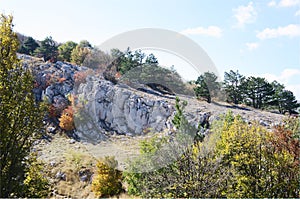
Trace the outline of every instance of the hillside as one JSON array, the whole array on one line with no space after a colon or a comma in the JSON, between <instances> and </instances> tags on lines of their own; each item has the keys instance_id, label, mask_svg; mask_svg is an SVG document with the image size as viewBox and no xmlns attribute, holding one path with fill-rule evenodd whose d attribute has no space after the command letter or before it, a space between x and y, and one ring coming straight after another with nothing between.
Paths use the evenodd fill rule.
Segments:
<instances>
[{"instance_id":1,"label":"hillside","mask_svg":"<svg viewBox=\"0 0 300 199\"><path fill-rule=\"evenodd\" d=\"M95 168L96 160L106 156L114 156L119 163L119 170L126 170L128 161L139 155L140 151L140 140L149 140L153 135L162 137L171 135L175 130L172 120L175 113L175 96L163 93L141 84L133 84L127 85L123 83L114 84L106 80L100 75L93 75L89 69L61 62L51 63L46 63L30 56L20 56L26 66L29 66L35 75L37 85L34 91L37 100L46 99L51 107L68 107L71 93L72 95L73 109L79 110L74 119L75 129L71 131L64 131L59 125L58 115L47 120L46 126L47 132L42 140L35 143L34 150L38 152L39 159L45 161L48 174L54 187L52 191L52 196L83 197L94 197L90 185ZM281 123L285 116L240 105L234 105L223 102L214 101L210 103L199 100L192 96L177 95L181 101L186 101L187 105L184 110L185 117L189 120L190 124L198 128L199 124L211 124L229 111L236 115L240 115L244 121L250 124L256 121L261 125L269 129ZM210 129L202 129L201 134L209 134ZM84 79L77 79L79 74L84 74Z\"/></svg>"}]
</instances>

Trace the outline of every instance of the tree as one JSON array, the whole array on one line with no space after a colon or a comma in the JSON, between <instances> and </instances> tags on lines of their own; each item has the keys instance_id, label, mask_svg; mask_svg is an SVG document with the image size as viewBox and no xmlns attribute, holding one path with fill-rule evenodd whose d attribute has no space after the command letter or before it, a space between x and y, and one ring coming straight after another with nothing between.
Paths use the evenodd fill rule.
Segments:
<instances>
[{"instance_id":1,"label":"tree","mask_svg":"<svg viewBox=\"0 0 300 199\"><path fill-rule=\"evenodd\" d=\"M46 61L50 60L54 61L58 58L57 57L58 52L56 42L53 40L51 36L50 37L46 37L41 43L40 47L37 48L34 52L35 55L39 57L41 57Z\"/></svg>"},{"instance_id":2,"label":"tree","mask_svg":"<svg viewBox=\"0 0 300 199\"><path fill-rule=\"evenodd\" d=\"M132 62L133 61L136 65L135 67L139 66L143 64L143 60L145 57L145 52L144 54L141 50L136 50L134 53Z\"/></svg>"},{"instance_id":3,"label":"tree","mask_svg":"<svg viewBox=\"0 0 300 199\"><path fill-rule=\"evenodd\" d=\"M119 71L122 75L126 73L132 69L139 65L137 61L135 60L134 59L134 55L133 55L131 50L129 49L131 48L127 48L127 50L125 51L123 56L121 57L120 58L120 62L118 68L117 66L118 70L118 73Z\"/></svg>"},{"instance_id":4,"label":"tree","mask_svg":"<svg viewBox=\"0 0 300 199\"><path fill-rule=\"evenodd\" d=\"M217 142L216 149L217 156L222 157L222 167L226 167L231 168L231 178L226 181L227 188L224 190L226 197L252 198L299 197L299 188L297 179L299 179L299 141L293 137L291 131L280 128L272 132L267 131L266 129L255 123L251 126L244 122L240 116L235 116L233 121L225 122L221 128L220 138Z\"/></svg>"},{"instance_id":5,"label":"tree","mask_svg":"<svg viewBox=\"0 0 300 199\"><path fill-rule=\"evenodd\" d=\"M217 170L215 166L218 165L218 161L214 162L210 158L212 154L202 150L202 146L198 140L195 140L197 129L188 122L183 113L183 109L188 104L184 100L181 104L179 98L176 98L176 113L172 122L176 128L176 132L174 136L170 137L153 137L147 140L143 140L140 144L140 156L129 164L128 171L123 174L128 185L128 193L145 197L210 197L217 196L216 188L220 185L225 178L226 172ZM150 171L140 173L146 168L151 168ZM211 181L207 183L207 176L210 176ZM219 180L219 175L222 175L221 180Z\"/></svg>"},{"instance_id":6,"label":"tree","mask_svg":"<svg viewBox=\"0 0 300 199\"><path fill-rule=\"evenodd\" d=\"M92 48L92 46L87 40L83 40L79 42L81 43L78 44L79 47L84 48Z\"/></svg>"},{"instance_id":7,"label":"tree","mask_svg":"<svg viewBox=\"0 0 300 199\"><path fill-rule=\"evenodd\" d=\"M180 103L180 100L177 96L176 99L175 106L176 112L172 121L172 122L176 128L177 129L179 129L183 120L185 119L183 114L183 110L186 106L187 105L187 101L182 101L184 102Z\"/></svg>"},{"instance_id":8,"label":"tree","mask_svg":"<svg viewBox=\"0 0 300 199\"><path fill-rule=\"evenodd\" d=\"M210 72L205 72L204 74L199 76L195 83L196 85L196 87L194 89L196 96L199 97L205 98L208 103L210 103L212 97L217 95L217 91L219 90L219 83L217 82L217 78L218 78L214 73Z\"/></svg>"},{"instance_id":9,"label":"tree","mask_svg":"<svg viewBox=\"0 0 300 199\"><path fill-rule=\"evenodd\" d=\"M274 93L274 91L273 87L270 83L269 84L265 78L250 76L252 77L249 77L244 81L242 85L245 98L244 97L245 102L255 108L261 109L266 107L272 104L272 97Z\"/></svg>"},{"instance_id":10,"label":"tree","mask_svg":"<svg viewBox=\"0 0 300 199\"><path fill-rule=\"evenodd\" d=\"M86 57L83 63L84 66L94 69L98 69L99 72L103 72L104 70L108 68L112 61L112 57L108 54L104 52L97 48L93 48L90 52Z\"/></svg>"},{"instance_id":11,"label":"tree","mask_svg":"<svg viewBox=\"0 0 300 199\"><path fill-rule=\"evenodd\" d=\"M294 92L292 92L288 90L283 90L279 95L279 97L277 101L279 110L280 113L284 113L287 112L292 113L296 111L299 106L300 108L300 103L298 103L293 93Z\"/></svg>"},{"instance_id":12,"label":"tree","mask_svg":"<svg viewBox=\"0 0 300 199\"><path fill-rule=\"evenodd\" d=\"M232 102L235 104L240 104L238 103L242 102L242 89L241 87L242 83L245 79L246 78L237 71L235 72L231 70L229 71L231 72L225 72L224 76L224 80L223 84L225 91L227 95L227 101Z\"/></svg>"},{"instance_id":13,"label":"tree","mask_svg":"<svg viewBox=\"0 0 300 199\"><path fill-rule=\"evenodd\" d=\"M25 197L24 192L25 188L23 182L25 175L26 165L28 162L25 158L29 156L31 146L35 140L42 132L42 120L44 111L40 105L36 104L33 92L33 77L29 70L23 68L16 54L19 44L16 33L13 31L12 16L1 15L0 20L0 44L1 48L0 53L0 124L0 170L0 197L10 197L14 196L21 197Z\"/></svg>"},{"instance_id":14,"label":"tree","mask_svg":"<svg viewBox=\"0 0 300 199\"><path fill-rule=\"evenodd\" d=\"M34 55L33 54L35 50L35 49L39 47L39 44L31 37L27 37L26 41L25 39L23 46L22 44L18 52L21 53L30 55Z\"/></svg>"},{"instance_id":15,"label":"tree","mask_svg":"<svg viewBox=\"0 0 300 199\"><path fill-rule=\"evenodd\" d=\"M270 84L272 85L274 89L273 100L272 105L275 105L276 108L278 108L279 112L282 113L288 112L291 113L297 110L298 107L300 107L300 105L297 101L293 93L293 92L286 90L284 85L277 82L278 81L274 81Z\"/></svg>"},{"instance_id":16,"label":"tree","mask_svg":"<svg viewBox=\"0 0 300 199\"><path fill-rule=\"evenodd\" d=\"M82 47L79 45L77 45L76 48L74 48L71 54L71 62L72 62L78 65L82 65L84 62L86 58L90 52L90 49L86 47Z\"/></svg>"},{"instance_id":17,"label":"tree","mask_svg":"<svg viewBox=\"0 0 300 199\"><path fill-rule=\"evenodd\" d=\"M73 50L77 45L78 44L72 41L69 41L63 44L58 47L58 55L59 53L58 57L60 60L70 62L71 58L71 54Z\"/></svg>"},{"instance_id":18,"label":"tree","mask_svg":"<svg viewBox=\"0 0 300 199\"><path fill-rule=\"evenodd\" d=\"M148 64L156 66L159 64L157 58L153 55L155 54L150 53L152 54L149 54L146 58L145 63Z\"/></svg>"},{"instance_id":19,"label":"tree","mask_svg":"<svg viewBox=\"0 0 300 199\"><path fill-rule=\"evenodd\" d=\"M145 56L145 54L140 51L142 50L137 50L133 53L130 49L129 46L125 52L123 52L118 49L112 49L111 54L114 60L114 65L116 65L117 72L120 72L122 75L133 69L143 65L143 60Z\"/></svg>"},{"instance_id":20,"label":"tree","mask_svg":"<svg viewBox=\"0 0 300 199\"><path fill-rule=\"evenodd\" d=\"M133 193L144 198L208 198L223 197L222 192L226 187L226 180L229 176L229 172L224 168L220 167L220 158L216 158L213 151L209 151L201 144L194 144L193 146L189 146L174 163L160 169L144 173L126 174L125 180L130 184L129 188L131 189L129 193ZM150 145L147 147L151 147L154 145Z\"/></svg>"}]
</instances>

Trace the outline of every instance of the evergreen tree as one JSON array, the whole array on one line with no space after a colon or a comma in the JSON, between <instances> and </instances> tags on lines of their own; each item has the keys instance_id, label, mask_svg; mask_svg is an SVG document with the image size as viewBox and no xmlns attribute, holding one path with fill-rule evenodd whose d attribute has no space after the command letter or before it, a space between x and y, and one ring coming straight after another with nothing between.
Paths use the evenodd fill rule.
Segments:
<instances>
[{"instance_id":1,"label":"evergreen tree","mask_svg":"<svg viewBox=\"0 0 300 199\"><path fill-rule=\"evenodd\" d=\"M78 44L79 47L84 48L92 48L92 46L87 40L83 40L79 42L81 43Z\"/></svg>"},{"instance_id":2,"label":"evergreen tree","mask_svg":"<svg viewBox=\"0 0 300 199\"><path fill-rule=\"evenodd\" d=\"M284 113L287 112L292 113L296 111L300 106L300 103L298 103L293 93L294 92L292 92L288 90L283 90L280 94L279 92L279 97L277 101L279 110L280 113Z\"/></svg>"},{"instance_id":3,"label":"evergreen tree","mask_svg":"<svg viewBox=\"0 0 300 199\"><path fill-rule=\"evenodd\" d=\"M35 139L41 132L42 117L43 113L40 107L35 103L34 96L32 91L33 87L33 77L29 70L24 69L18 59L16 54L19 44L16 33L12 31L13 25L11 16L0 15L0 44L1 48L0 55L0 136L0 197L10 197L15 196L20 197L24 197L24 186L23 182L25 174L27 160L26 159L29 155L31 147Z\"/></svg>"},{"instance_id":4,"label":"evergreen tree","mask_svg":"<svg viewBox=\"0 0 300 199\"><path fill-rule=\"evenodd\" d=\"M224 76L224 80L223 84L225 91L227 95L227 101L232 102L235 104L239 104L242 100L242 94L241 90L242 90L241 86L243 81L244 81L245 77L237 72L239 71L233 72L235 71L230 70L230 72L225 72Z\"/></svg>"},{"instance_id":5,"label":"evergreen tree","mask_svg":"<svg viewBox=\"0 0 300 199\"><path fill-rule=\"evenodd\" d=\"M145 57L145 53L141 53L143 52L141 50L136 50L134 53L132 62L133 61L135 64L136 66L135 67L139 66L143 64L143 60Z\"/></svg>"},{"instance_id":6,"label":"evergreen tree","mask_svg":"<svg viewBox=\"0 0 300 199\"><path fill-rule=\"evenodd\" d=\"M297 110L298 107L300 107L300 105L295 98L294 94L291 91L285 90L285 86L284 85L277 82L278 81L274 81L270 84L272 85L274 89L273 100L272 105L273 105L277 108L280 113L284 113L287 112L291 113Z\"/></svg>"},{"instance_id":7,"label":"evergreen tree","mask_svg":"<svg viewBox=\"0 0 300 199\"><path fill-rule=\"evenodd\" d=\"M34 52L35 55L39 57L41 57L46 61L50 60L55 61L57 59L58 49L57 51L57 46L55 42L52 38L51 35L50 37L46 37L42 42L41 40L41 46L37 48Z\"/></svg>"},{"instance_id":8,"label":"evergreen tree","mask_svg":"<svg viewBox=\"0 0 300 199\"><path fill-rule=\"evenodd\" d=\"M176 128L177 129L179 129L181 125L181 122L184 120L186 120L183 114L183 111L187 104L187 101L182 101L184 102L180 103L180 100L177 96L176 99L175 107L176 111L176 114L175 114L173 119L172 122Z\"/></svg>"},{"instance_id":9,"label":"evergreen tree","mask_svg":"<svg viewBox=\"0 0 300 199\"><path fill-rule=\"evenodd\" d=\"M219 90L219 84L217 81L217 77L214 73L210 72L205 72L204 74L199 76L195 83L196 85L196 87L194 89L196 96L199 97L205 98L208 103L212 102L211 101L211 98L217 95L217 91Z\"/></svg>"},{"instance_id":10,"label":"evergreen tree","mask_svg":"<svg viewBox=\"0 0 300 199\"><path fill-rule=\"evenodd\" d=\"M145 63L148 64L156 66L159 64L157 59L152 53L150 54L146 57Z\"/></svg>"},{"instance_id":11,"label":"evergreen tree","mask_svg":"<svg viewBox=\"0 0 300 199\"><path fill-rule=\"evenodd\" d=\"M252 77L249 77L244 81L242 85L245 98L244 99L246 103L254 107L255 108L260 108L258 109L264 108L272 104L272 97L275 91L274 91L273 87L270 83L269 84L265 78L250 76Z\"/></svg>"},{"instance_id":12,"label":"evergreen tree","mask_svg":"<svg viewBox=\"0 0 300 199\"><path fill-rule=\"evenodd\" d=\"M25 41L23 46L25 51L24 54L33 55L33 54L37 47L38 49L39 45L32 37L28 37Z\"/></svg>"}]
</instances>

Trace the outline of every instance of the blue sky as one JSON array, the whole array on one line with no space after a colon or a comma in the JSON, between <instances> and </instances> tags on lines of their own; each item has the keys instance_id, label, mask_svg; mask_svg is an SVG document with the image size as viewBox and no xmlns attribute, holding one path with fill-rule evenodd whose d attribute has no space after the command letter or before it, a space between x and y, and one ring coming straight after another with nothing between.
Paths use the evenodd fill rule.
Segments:
<instances>
[{"instance_id":1,"label":"blue sky","mask_svg":"<svg viewBox=\"0 0 300 199\"><path fill-rule=\"evenodd\" d=\"M0 12L14 15L15 30L26 35L42 40L47 36L52 36L57 42L64 42L70 40L78 42L84 39L88 40L94 45L98 45L115 35L128 31L141 28L162 28L182 33L194 41L203 48L215 64L221 76L223 76L224 71L239 70L241 74L248 76L252 75L265 77L270 81L275 79L284 84L300 99L300 0L264 0L256 1L234 0L188 0L184 1L166 0L129 0L125 1L119 0L56 0L48 1L28 0L24 1L16 0L0 0ZM188 65L176 57L162 53L158 53L159 62L166 65L174 65L178 71L182 72L186 79L192 79L197 76Z\"/></svg>"}]
</instances>

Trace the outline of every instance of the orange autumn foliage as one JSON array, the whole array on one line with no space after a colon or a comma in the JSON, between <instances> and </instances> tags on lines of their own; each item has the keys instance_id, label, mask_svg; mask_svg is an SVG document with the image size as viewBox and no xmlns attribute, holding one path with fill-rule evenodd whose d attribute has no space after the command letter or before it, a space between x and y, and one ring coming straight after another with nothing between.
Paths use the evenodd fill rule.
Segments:
<instances>
[{"instance_id":1,"label":"orange autumn foliage","mask_svg":"<svg viewBox=\"0 0 300 199\"><path fill-rule=\"evenodd\" d=\"M293 133L291 130L287 129L283 126L279 126L274 129L274 139L272 143L275 148L275 149L277 152L281 152L284 150L290 153L294 158L294 164L299 166L299 161L300 155L299 157L300 152L299 141L298 139L294 137Z\"/></svg>"},{"instance_id":2,"label":"orange autumn foliage","mask_svg":"<svg viewBox=\"0 0 300 199\"><path fill-rule=\"evenodd\" d=\"M75 128L73 115L74 115L73 109L72 106L68 106L63 112L59 120L60 121L59 126L63 129L69 131L73 130Z\"/></svg>"}]
</instances>

